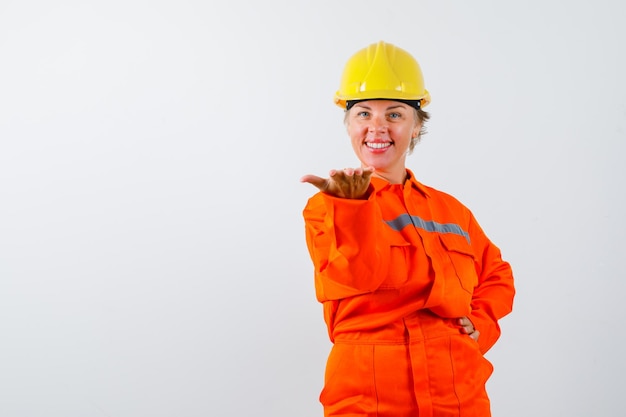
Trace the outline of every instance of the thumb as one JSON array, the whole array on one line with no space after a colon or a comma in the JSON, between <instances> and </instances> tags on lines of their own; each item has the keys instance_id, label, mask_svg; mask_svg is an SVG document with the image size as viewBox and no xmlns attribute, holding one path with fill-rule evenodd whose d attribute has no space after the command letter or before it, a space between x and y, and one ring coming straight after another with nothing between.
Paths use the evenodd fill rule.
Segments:
<instances>
[{"instance_id":1,"label":"thumb","mask_svg":"<svg viewBox=\"0 0 626 417\"><path fill-rule=\"evenodd\" d=\"M305 183L310 183L321 191L325 191L327 189L328 185L328 180L314 175L304 175L300 180L300 182Z\"/></svg>"}]
</instances>

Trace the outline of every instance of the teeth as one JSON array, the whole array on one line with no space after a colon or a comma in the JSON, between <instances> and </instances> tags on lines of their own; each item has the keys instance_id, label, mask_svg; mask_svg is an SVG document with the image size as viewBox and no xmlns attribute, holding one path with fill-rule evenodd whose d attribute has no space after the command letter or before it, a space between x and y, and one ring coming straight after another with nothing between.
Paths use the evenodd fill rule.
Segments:
<instances>
[{"instance_id":1,"label":"teeth","mask_svg":"<svg viewBox=\"0 0 626 417\"><path fill-rule=\"evenodd\" d=\"M386 148L391 146L391 144L390 142L382 143L379 142L375 143L371 143L367 142L366 145L367 147L375 149L381 149Z\"/></svg>"}]
</instances>

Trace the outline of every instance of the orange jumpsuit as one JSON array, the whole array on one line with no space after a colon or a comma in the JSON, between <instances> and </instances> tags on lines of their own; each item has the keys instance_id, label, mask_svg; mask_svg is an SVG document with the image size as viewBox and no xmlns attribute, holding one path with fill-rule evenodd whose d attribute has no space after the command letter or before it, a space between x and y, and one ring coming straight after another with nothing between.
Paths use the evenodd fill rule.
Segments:
<instances>
[{"instance_id":1,"label":"orange jumpsuit","mask_svg":"<svg viewBox=\"0 0 626 417\"><path fill-rule=\"evenodd\" d=\"M391 184L379 178L372 178L368 200L341 199L319 192L309 200L304 211L307 245L314 265L316 297L323 305L324 317L333 346L327 362L324 387L320 396L326 416L367 416L390 417L403 416L442 417L447 416L490 417L489 400L485 391L485 384L493 369L483 355L498 339L500 332L497 320L511 312L514 294L513 278L510 265L502 260L499 249L489 241L469 210L453 197L417 182L411 171L407 169L408 177L404 184ZM461 332L457 319L468 316L481 335L477 342Z\"/></svg>"}]
</instances>

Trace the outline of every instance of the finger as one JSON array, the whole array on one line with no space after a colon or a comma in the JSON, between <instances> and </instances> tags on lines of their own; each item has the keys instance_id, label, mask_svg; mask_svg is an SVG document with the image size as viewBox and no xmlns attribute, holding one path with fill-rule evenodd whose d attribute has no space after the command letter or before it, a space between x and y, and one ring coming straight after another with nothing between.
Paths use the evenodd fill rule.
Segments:
<instances>
[{"instance_id":1,"label":"finger","mask_svg":"<svg viewBox=\"0 0 626 417\"><path fill-rule=\"evenodd\" d=\"M339 180L340 178L344 177L344 171L342 170L336 170L332 169L334 170L329 171L329 178L333 179L335 181Z\"/></svg>"},{"instance_id":2,"label":"finger","mask_svg":"<svg viewBox=\"0 0 626 417\"><path fill-rule=\"evenodd\" d=\"M320 177L313 175L305 175L300 178L300 182L314 184L319 181Z\"/></svg>"},{"instance_id":3,"label":"finger","mask_svg":"<svg viewBox=\"0 0 626 417\"><path fill-rule=\"evenodd\" d=\"M357 175L361 176L364 178L371 176L375 169L372 167L359 167L355 169L354 170L354 174Z\"/></svg>"},{"instance_id":4,"label":"finger","mask_svg":"<svg viewBox=\"0 0 626 417\"><path fill-rule=\"evenodd\" d=\"M475 330L470 334L469 335L473 340L478 341L479 335L480 337L480 332L477 330Z\"/></svg>"},{"instance_id":5,"label":"finger","mask_svg":"<svg viewBox=\"0 0 626 417\"><path fill-rule=\"evenodd\" d=\"M314 175L305 175L299 180L304 183L309 183L318 188L319 190L324 191L327 189L328 185L328 180Z\"/></svg>"},{"instance_id":6,"label":"finger","mask_svg":"<svg viewBox=\"0 0 626 417\"><path fill-rule=\"evenodd\" d=\"M461 327L463 333L470 335L475 332L475 329L470 319L465 316L458 319L458 323Z\"/></svg>"}]
</instances>

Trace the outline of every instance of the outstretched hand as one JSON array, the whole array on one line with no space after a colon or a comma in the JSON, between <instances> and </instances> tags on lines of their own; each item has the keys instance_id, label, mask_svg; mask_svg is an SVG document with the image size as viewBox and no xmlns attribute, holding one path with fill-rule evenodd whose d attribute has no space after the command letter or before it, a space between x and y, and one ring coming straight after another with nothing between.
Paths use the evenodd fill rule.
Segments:
<instances>
[{"instance_id":1,"label":"outstretched hand","mask_svg":"<svg viewBox=\"0 0 626 417\"><path fill-rule=\"evenodd\" d=\"M306 175L302 177L300 181L312 184L321 191L330 195L341 198L354 199L366 199L371 177L374 171L374 167L368 167L364 168L348 168L341 170L331 170L329 173L329 178L323 178L313 175Z\"/></svg>"}]
</instances>

